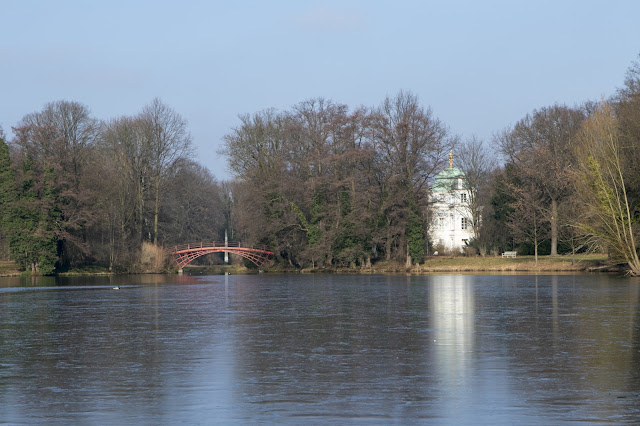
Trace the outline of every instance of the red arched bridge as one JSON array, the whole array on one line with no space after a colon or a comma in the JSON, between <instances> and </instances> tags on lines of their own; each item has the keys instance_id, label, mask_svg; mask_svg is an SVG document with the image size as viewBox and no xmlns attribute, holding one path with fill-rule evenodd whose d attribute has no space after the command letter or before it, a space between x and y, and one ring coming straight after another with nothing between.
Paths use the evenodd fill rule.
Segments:
<instances>
[{"instance_id":1,"label":"red arched bridge","mask_svg":"<svg viewBox=\"0 0 640 426\"><path fill-rule=\"evenodd\" d=\"M273 252L267 250L266 247L257 248L253 247L243 247L241 243L236 241L213 241L211 242L204 242L185 244L176 246L171 253L178 266L181 269L195 259L204 255L211 253L220 253L225 252L239 255L247 259L259 267L270 261L273 257Z\"/></svg>"}]
</instances>

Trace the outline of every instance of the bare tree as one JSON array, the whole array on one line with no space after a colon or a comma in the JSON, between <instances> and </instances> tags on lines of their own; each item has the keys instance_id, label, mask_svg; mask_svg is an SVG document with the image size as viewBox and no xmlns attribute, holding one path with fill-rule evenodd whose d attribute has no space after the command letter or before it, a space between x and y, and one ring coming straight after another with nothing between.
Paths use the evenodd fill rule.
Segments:
<instances>
[{"instance_id":1,"label":"bare tree","mask_svg":"<svg viewBox=\"0 0 640 426\"><path fill-rule=\"evenodd\" d=\"M111 268L118 262L118 256L126 256L130 253L137 251L149 230L148 215L148 205L151 174L149 138L146 137L144 125L137 117L120 117L104 125L98 153L94 166L97 171L95 185L103 196L100 200L100 211L107 216L104 222L110 228L106 231L109 236L109 261Z\"/></svg>"},{"instance_id":2,"label":"bare tree","mask_svg":"<svg viewBox=\"0 0 640 426\"><path fill-rule=\"evenodd\" d=\"M579 161L575 181L579 193L583 195L584 204L581 222L584 233L590 237L592 243L604 242L608 247L612 258L622 260L629 266L632 275L640 275L640 259L638 255L637 234L638 236L637 216L627 189L627 174L624 168L625 156L638 148L623 144L618 119L614 116L612 106L603 102L599 110L587 119L579 135L581 143L577 150Z\"/></svg>"},{"instance_id":3,"label":"bare tree","mask_svg":"<svg viewBox=\"0 0 640 426\"><path fill-rule=\"evenodd\" d=\"M514 236L522 242L529 242L533 244L535 260L536 266L538 261L538 248L542 241L549 236L549 229L548 222L542 220L544 216L544 195L534 182L525 182L519 185L512 185L512 189L516 199L512 204L513 211L511 212L508 224L514 234Z\"/></svg>"},{"instance_id":4,"label":"bare tree","mask_svg":"<svg viewBox=\"0 0 640 426\"><path fill-rule=\"evenodd\" d=\"M277 114L275 110L270 109L253 115L245 114L240 116L241 125L232 129L230 133L223 137L224 146L220 153L227 156L230 170L234 173L237 178L263 180L268 179L274 173L285 168L284 159L285 152L282 131L284 124L284 119L282 115Z\"/></svg>"},{"instance_id":5,"label":"bare tree","mask_svg":"<svg viewBox=\"0 0 640 426\"><path fill-rule=\"evenodd\" d=\"M175 243L177 236L181 231L176 228L182 223L190 224L182 213L190 217L192 204L197 204L193 193L185 188L184 193L171 195L177 183L186 174L192 173L193 185L203 174L193 170L186 159L191 151L191 141L185 120L172 109L155 99L134 117L125 116L103 124L99 148L93 168L101 172L93 184L104 195L99 201L104 226L100 233L109 237L108 258L111 266L117 265L126 268L135 264L136 256L131 256L139 251L143 241L148 240L157 245L161 240ZM203 193L209 191L208 180L204 176L201 181ZM185 210L176 209L176 203L182 203ZM161 219L162 208L168 209ZM126 258L131 258L131 265L127 265Z\"/></svg>"},{"instance_id":6,"label":"bare tree","mask_svg":"<svg viewBox=\"0 0 640 426\"><path fill-rule=\"evenodd\" d=\"M620 135L622 146L637 147L640 145L640 105L640 56L639 54L638 61L634 62L627 72L625 80L625 85L618 91L611 104L620 126ZM633 203L636 214L640 216L640 169L637 164L640 164L640 149L627 149L622 159L626 178L625 181L629 192L629 196L633 199Z\"/></svg>"},{"instance_id":7,"label":"bare tree","mask_svg":"<svg viewBox=\"0 0 640 426\"><path fill-rule=\"evenodd\" d=\"M380 107L372 110L360 108L350 113L346 106L322 99L314 99L297 104L292 111L280 113L270 110L240 117L242 123L225 137L224 153L229 157L229 166L239 180L235 190L234 217L239 228L253 241L268 242L279 256L293 265L371 265L371 258L382 257L419 261L424 254L429 180L447 159L445 153L456 143L447 128L428 111L419 106L413 94L402 92L393 98L387 98Z\"/></svg>"},{"instance_id":8,"label":"bare tree","mask_svg":"<svg viewBox=\"0 0 640 426\"><path fill-rule=\"evenodd\" d=\"M160 208L161 186L175 162L188 156L191 152L191 137L189 133L186 120L171 108L157 98L145 107L140 115L140 121L144 123L146 136L149 138L150 158L154 192L153 219L153 243L157 245L158 241L158 223Z\"/></svg>"},{"instance_id":9,"label":"bare tree","mask_svg":"<svg viewBox=\"0 0 640 426\"><path fill-rule=\"evenodd\" d=\"M170 246L189 242L223 240L225 224L223 196L221 187L207 169L192 160L184 159L176 162L167 175L167 181L164 187L164 200L159 222L159 232L162 238L162 243Z\"/></svg>"},{"instance_id":10,"label":"bare tree","mask_svg":"<svg viewBox=\"0 0 640 426\"><path fill-rule=\"evenodd\" d=\"M571 194L568 175L573 161L573 155L572 144L584 118L584 112L579 109L570 108L563 105L555 105L537 110L521 120L511 129L499 135L497 139L505 156L518 167L521 174L541 188L548 201L545 208L546 213L542 219L550 223L551 255L557 255L559 221L558 204Z\"/></svg>"},{"instance_id":11,"label":"bare tree","mask_svg":"<svg viewBox=\"0 0 640 426\"><path fill-rule=\"evenodd\" d=\"M560 205L559 210L559 216L564 226L559 229L559 240L571 248L572 265L575 263L575 255L580 251L588 248L588 239L582 230L580 219L580 215L575 213L582 210L582 195L576 192ZM590 248L598 251L602 248L596 245Z\"/></svg>"},{"instance_id":12,"label":"bare tree","mask_svg":"<svg viewBox=\"0 0 640 426\"><path fill-rule=\"evenodd\" d=\"M481 223L483 206L484 202L488 201L488 197L483 192L488 193L487 183L491 172L495 169L496 165L494 160L487 150L482 140L478 139L475 135L464 142L458 150L458 155L460 167L464 173L466 178L465 182L469 195L468 203L471 216L468 219L472 225L473 234L475 239L479 238Z\"/></svg>"},{"instance_id":13,"label":"bare tree","mask_svg":"<svg viewBox=\"0 0 640 426\"><path fill-rule=\"evenodd\" d=\"M416 96L408 92L401 91L394 97L387 97L373 113L372 122L374 141L374 147L379 163L381 191L380 203L381 213L386 223L385 250L387 259L391 259L391 251L394 246L399 247L401 252L405 254L407 265L411 262L409 248L412 244L407 237L409 218L419 217L422 221L423 235L426 228L426 210L429 181L446 162L445 153L452 149L456 142L455 138L451 137L446 126L434 117L430 109L424 110L419 104ZM415 230L410 233L415 236L421 234ZM414 227L419 224L414 218ZM426 241L421 245L426 246Z\"/></svg>"},{"instance_id":14,"label":"bare tree","mask_svg":"<svg viewBox=\"0 0 640 426\"><path fill-rule=\"evenodd\" d=\"M49 170L52 174L49 178L49 184L54 192L56 208L60 210L59 237L62 246L62 260L67 261L82 260L89 251L86 239L86 228L95 221L94 196L85 184L86 179L92 174L85 168L97 139L99 128L99 122L91 117L89 108L77 102L58 101L47 104L42 111L26 115L14 129L16 136L13 143L34 160L42 170Z\"/></svg>"}]
</instances>

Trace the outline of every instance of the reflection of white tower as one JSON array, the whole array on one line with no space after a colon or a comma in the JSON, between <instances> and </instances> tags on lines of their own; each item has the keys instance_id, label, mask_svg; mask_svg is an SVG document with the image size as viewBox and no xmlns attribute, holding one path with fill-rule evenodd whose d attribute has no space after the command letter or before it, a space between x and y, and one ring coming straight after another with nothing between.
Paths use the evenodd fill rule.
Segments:
<instances>
[{"instance_id":1,"label":"reflection of white tower","mask_svg":"<svg viewBox=\"0 0 640 426\"><path fill-rule=\"evenodd\" d=\"M458 276L445 276L435 277L432 287L431 308L437 343L448 350L454 350L457 354L472 351L474 326L474 304L473 283L464 275Z\"/></svg>"},{"instance_id":2,"label":"reflection of white tower","mask_svg":"<svg viewBox=\"0 0 640 426\"><path fill-rule=\"evenodd\" d=\"M446 398L451 401L458 399L466 392L471 392L471 375L474 338L474 294L473 281L467 276L461 275L459 276L442 276L434 277L431 289L431 298L432 326L434 330L435 359L439 374L443 381L443 390L454 393L456 398ZM456 410L456 406L446 407L442 409Z\"/></svg>"}]
</instances>

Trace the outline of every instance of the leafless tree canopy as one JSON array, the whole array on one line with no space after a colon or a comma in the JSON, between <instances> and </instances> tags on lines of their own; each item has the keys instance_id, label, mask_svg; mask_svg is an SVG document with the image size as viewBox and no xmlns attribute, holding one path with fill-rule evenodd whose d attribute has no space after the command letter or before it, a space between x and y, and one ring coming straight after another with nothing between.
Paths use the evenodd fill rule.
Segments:
<instances>
[{"instance_id":1,"label":"leafless tree canopy","mask_svg":"<svg viewBox=\"0 0 640 426\"><path fill-rule=\"evenodd\" d=\"M632 64L621 88L609 100L589 101L573 107L560 104L538 108L485 142L473 136L462 142L411 92L401 91L373 107L352 108L323 98L307 99L282 112L272 109L240 115L238 124L221 141L234 181L218 183L206 168L195 161L187 120L159 99L152 100L138 114L101 121L93 117L88 107L76 102L60 101L49 103L42 110L25 115L8 136L0 128L0 227L3 245L22 267L38 272L96 263L120 270L143 270L139 255L143 244L168 247L193 240L222 239L225 233L248 244L266 244L276 253L277 261L296 267L369 267L373 262L400 261L408 267L429 255L430 191L434 176L446 166L448 151L455 150L455 164L465 173L474 237L469 248L483 254L512 250L553 255L589 249L608 252L612 260L626 263L633 274L640 274L638 255L640 233L640 64ZM491 152L501 153L502 165Z\"/></svg>"},{"instance_id":2,"label":"leafless tree canopy","mask_svg":"<svg viewBox=\"0 0 640 426\"><path fill-rule=\"evenodd\" d=\"M558 205L564 202L571 193L571 183L568 175L575 161L572 154L576 136L585 117L584 108L572 108L562 105L555 105L548 108L542 108L523 118L512 128L500 134L497 140L505 157L519 168L521 178L536 186L544 196L542 221L547 222L550 228L551 254L556 256L558 243L558 229L567 224L559 222Z\"/></svg>"},{"instance_id":3,"label":"leafless tree canopy","mask_svg":"<svg viewBox=\"0 0 640 426\"><path fill-rule=\"evenodd\" d=\"M400 92L396 96L386 98L379 107L351 111L346 107L321 98L305 101L284 112L269 110L239 117L242 124L225 137L224 153L229 157L230 167L242 184L236 188L238 226L249 240L270 245L283 260L297 266L368 265L376 259L418 260L425 254L409 247L426 247L429 182L446 161L446 154L454 145L456 140L430 110L421 107L416 96L407 92Z\"/></svg>"}]
</instances>

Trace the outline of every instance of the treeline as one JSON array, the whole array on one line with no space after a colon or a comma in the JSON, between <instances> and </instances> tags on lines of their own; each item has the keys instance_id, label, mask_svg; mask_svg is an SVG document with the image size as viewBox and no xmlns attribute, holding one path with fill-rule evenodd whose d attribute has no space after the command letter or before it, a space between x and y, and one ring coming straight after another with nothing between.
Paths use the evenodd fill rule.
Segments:
<instances>
[{"instance_id":1,"label":"treeline","mask_svg":"<svg viewBox=\"0 0 640 426\"><path fill-rule=\"evenodd\" d=\"M607 252L613 260L627 263L633 273L640 274L638 255L640 201L640 69L637 64L629 70L624 86L610 99L576 106L554 105L535 110L513 126L496 133L491 141L460 140L427 109L422 108L414 94L403 92L384 100L378 107L350 110L347 106L320 99L305 101L284 112L268 110L240 117L242 122L225 137L224 151L237 178L234 188L234 214L238 231L244 240L269 245L282 261L296 267L367 266L383 260L412 264L423 261L434 245L429 239L430 216L429 187L436 173L444 167L449 149L456 153L456 165L466 173L475 235L467 253L487 254L516 249L525 254L554 254L593 250Z\"/></svg>"},{"instance_id":2,"label":"treeline","mask_svg":"<svg viewBox=\"0 0 640 426\"><path fill-rule=\"evenodd\" d=\"M490 187L490 204L489 217L493 227L504 225L510 231L497 240L491 240L489 229L480 236L495 245L523 249L537 255L542 246L545 254L573 253L577 251L592 250L608 253L612 260L627 264L631 273L640 276L640 261L638 255L640 240L640 65L636 63L628 70L624 85L611 99L585 103L575 107L556 105L536 110L494 137L494 145L505 158L505 166L497 170Z\"/></svg>"},{"instance_id":3,"label":"treeline","mask_svg":"<svg viewBox=\"0 0 640 426\"><path fill-rule=\"evenodd\" d=\"M167 258L162 251L154 248L203 239L218 239L226 226L225 201L228 197L207 169L191 159L191 141L186 120L157 98L134 116L126 116L102 122L91 116L89 108L76 102L59 101L46 105L42 111L26 115L13 129L14 136L9 142L0 130L0 220L4 252L22 268L35 274L46 274L84 265L101 265L114 271L161 270Z\"/></svg>"},{"instance_id":4,"label":"treeline","mask_svg":"<svg viewBox=\"0 0 640 426\"><path fill-rule=\"evenodd\" d=\"M268 110L240 116L240 124L225 136L223 149L235 178L232 182L217 182L206 168L194 161L187 121L157 98L135 115L108 120L96 120L84 104L62 101L50 103L41 111L28 114L14 127L10 138L0 130L0 252L34 274L47 274L85 265L100 265L115 271L162 270L168 258L162 248L185 242L222 239L226 229L230 237L250 245L264 244L276 253L276 262L293 267L368 267L377 261L410 265L424 261L435 249L429 238L431 212L430 187L436 174L447 166L449 151L454 151L454 164L466 174L474 235L465 254L497 254L508 249L527 254L556 254L595 250L608 253L613 260L626 263L633 274L640 274L638 255L640 195L640 65L630 67L624 85L609 99L575 106L555 105L539 108L488 140L461 140L409 91L385 98L379 106L352 108L320 98L305 101L285 111Z\"/></svg>"},{"instance_id":5,"label":"treeline","mask_svg":"<svg viewBox=\"0 0 640 426\"><path fill-rule=\"evenodd\" d=\"M367 266L378 260L421 261L426 253L429 216L429 186L433 177L446 164L448 152L456 146L456 139L445 125L436 118L430 110L422 108L413 94L402 92L373 109L360 108L350 112L347 106L320 99L309 100L296 105L291 111L277 112L269 110L241 117L241 125L226 136L224 154L228 155L230 167L237 177L234 201L236 224L242 239L269 246L280 260L297 267L348 266Z\"/></svg>"}]
</instances>

